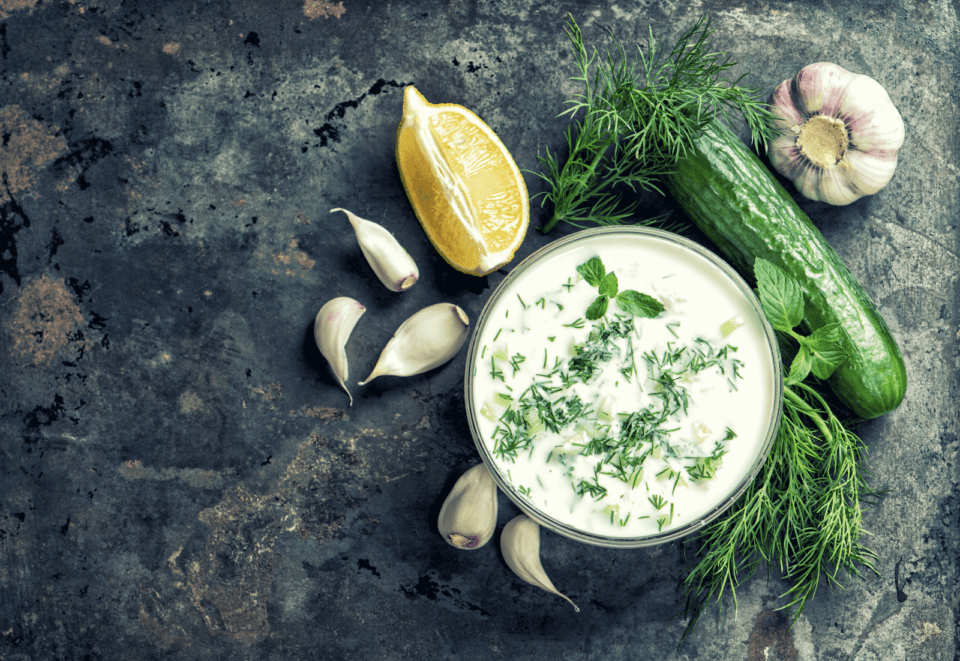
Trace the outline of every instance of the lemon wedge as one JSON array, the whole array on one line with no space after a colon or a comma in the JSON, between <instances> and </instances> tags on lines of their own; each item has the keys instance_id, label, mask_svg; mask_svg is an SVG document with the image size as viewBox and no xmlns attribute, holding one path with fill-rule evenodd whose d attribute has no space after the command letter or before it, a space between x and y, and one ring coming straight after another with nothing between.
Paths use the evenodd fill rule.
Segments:
<instances>
[{"instance_id":1,"label":"lemon wedge","mask_svg":"<svg viewBox=\"0 0 960 661\"><path fill-rule=\"evenodd\" d=\"M464 273L480 276L490 273L510 262L525 236L529 223L529 199L525 183L515 162L496 134L473 112L456 104L431 104L411 85L404 90L403 113L397 135L396 154L401 180L418 219L435 249L454 268Z\"/></svg>"}]
</instances>

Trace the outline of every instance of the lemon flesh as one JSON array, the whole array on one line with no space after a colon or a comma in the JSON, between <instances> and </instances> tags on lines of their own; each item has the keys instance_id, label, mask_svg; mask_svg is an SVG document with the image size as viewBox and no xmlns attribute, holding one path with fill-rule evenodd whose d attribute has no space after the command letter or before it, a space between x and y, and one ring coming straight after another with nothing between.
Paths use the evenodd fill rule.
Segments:
<instances>
[{"instance_id":1,"label":"lemon flesh","mask_svg":"<svg viewBox=\"0 0 960 661\"><path fill-rule=\"evenodd\" d=\"M411 85L404 92L403 116L398 129L396 151L401 180L418 219L435 249L454 268L465 273L479 276L487 274L510 262L525 236L529 221L529 198L522 175L506 148L492 130L472 112L456 104L431 104Z\"/></svg>"}]
</instances>

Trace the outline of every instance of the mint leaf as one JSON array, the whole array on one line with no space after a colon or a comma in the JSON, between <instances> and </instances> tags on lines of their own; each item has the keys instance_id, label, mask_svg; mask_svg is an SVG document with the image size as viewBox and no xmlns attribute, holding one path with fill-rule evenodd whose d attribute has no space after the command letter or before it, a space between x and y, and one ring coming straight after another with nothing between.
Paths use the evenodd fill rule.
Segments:
<instances>
[{"instance_id":1,"label":"mint leaf","mask_svg":"<svg viewBox=\"0 0 960 661\"><path fill-rule=\"evenodd\" d=\"M612 272L605 275L599 284L599 294L602 296L606 296L612 298L616 296L618 292L618 280L616 274Z\"/></svg>"},{"instance_id":2,"label":"mint leaf","mask_svg":"<svg viewBox=\"0 0 960 661\"><path fill-rule=\"evenodd\" d=\"M775 329L782 331L789 331L799 324L803 318L804 306L803 294L799 284L782 269L762 258L757 258L754 267L758 285L758 291L764 314Z\"/></svg>"},{"instance_id":3,"label":"mint leaf","mask_svg":"<svg viewBox=\"0 0 960 661\"><path fill-rule=\"evenodd\" d=\"M598 286L601 282L606 274L605 268L599 257L594 257L583 264L579 265L576 269L586 282L592 286Z\"/></svg>"},{"instance_id":4,"label":"mint leaf","mask_svg":"<svg viewBox=\"0 0 960 661\"><path fill-rule=\"evenodd\" d=\"M811 370L818 379L828 379L834 371L846 358L846 354L840 343L840 328L838 324L832 324L818 329L808 337L802 339L801 344L806 347L811 356L812 361Z\"/></svg>"},{"instance_id":5,"label":"mint leaf","mask_svg":"<svg viewBox=\"0 0 960 661\"><path fill-rule=\"evenodd\" d=\"M804 380L809 374L813 365L813 357L805 344L802 343L790 367L789 373L785 382L788 385L798 383Z\"/></svg>"},{"instance_id":6,"label":"mint leaf","mask_svg":"<svg viewBox=\"0 0 960 661\"><path fill-rule=\"evenodd\" d=\"M616 295L616 301L621 310L629 314L639 317L655 318L665 310L664 306L656 299L646 294L640 293L634 290L626 290Z\"/></svg>"},{"instance_id":7,"label":"mint leaf","mask_svg":"<svg viewBox=\"0 0 960 661\"><path fill-rule=\"evenodd\" d=\"M608 298L605 296L599 296L589 307L586 312L586 318L591 321L599 319L605 315L608 307Z\"/></svg>"}]
</instances>

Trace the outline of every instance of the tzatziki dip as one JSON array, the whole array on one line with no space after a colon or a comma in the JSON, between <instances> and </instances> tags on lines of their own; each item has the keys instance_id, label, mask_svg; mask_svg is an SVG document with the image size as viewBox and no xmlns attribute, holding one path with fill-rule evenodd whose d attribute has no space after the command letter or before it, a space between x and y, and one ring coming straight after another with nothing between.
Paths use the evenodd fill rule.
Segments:
<instances>
[{"instance_id":1,"label":"tzatziki dip","mask_svg":"<svg viewBox=\"0 0 960 661\"><path fill-rule=\"evenodd\" d=\"M747 485L768 452L779 417L780 395L779 354L772 334L746 284L712 254L664 231L594 231L523 262L489 301L471 345L467 406L482 455L500 484L521 508L589 536L638 539L684 529L713 513Z\"/></svg>"}]
</instances>

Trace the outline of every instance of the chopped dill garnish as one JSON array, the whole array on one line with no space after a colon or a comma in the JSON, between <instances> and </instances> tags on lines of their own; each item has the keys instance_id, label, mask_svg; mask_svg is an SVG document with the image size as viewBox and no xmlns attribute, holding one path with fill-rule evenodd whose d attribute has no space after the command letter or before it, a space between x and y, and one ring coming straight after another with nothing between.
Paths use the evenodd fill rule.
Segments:
<instances>
[{"instance_id":1,"label":"chopped dill garnish","mask_svg":"<svg viewBox=\"0 0 960 661\"><path fill-rule=\"evenodd\" d=\"M520 365L526 360L525 356L518 353L512 356L509 361L511 366L513 370L513 377L520 369Z\"/></svg>"},{"instance_id":2,"label":"chopped dill garnish","mask_svg":"<svg viewBox=\"0 0 960 661\"><path fill-rule=\"evenodd\" d=\"M492 378L501 380L502 381L506 381L502 371L497 367L495 357L491 355L491 374L490 372Z\"/></svg>"}]
</instances>

